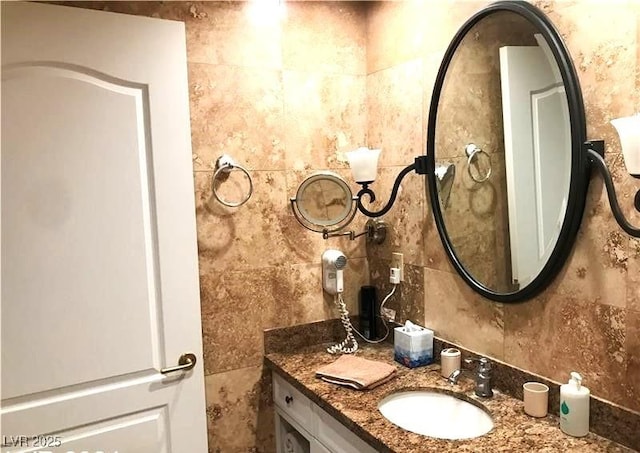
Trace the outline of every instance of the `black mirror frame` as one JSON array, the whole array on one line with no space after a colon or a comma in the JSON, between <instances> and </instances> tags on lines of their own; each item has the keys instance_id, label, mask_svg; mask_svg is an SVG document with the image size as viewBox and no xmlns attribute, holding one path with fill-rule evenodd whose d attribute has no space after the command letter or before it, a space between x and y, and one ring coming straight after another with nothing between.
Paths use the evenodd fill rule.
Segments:
<instances>
[{"instance_id":1,"label":"black mirror frame","mask_svg":"<svg viewBox=\"0 0 640 453\"><path fill-rule=\"evenodd\" d=\"M573 248L581 222L584 211L589 180L590 168L588 161L585 157L586 124L583 100L578 78L569 53L559 33L544 13L534 6L524 1L502 1L489 5L468 19L458 31L447 49L437 75L431 101L428 120L426 152L429 169L427 176L428 196L430 200L436 225L446 253L457 272L472 289L483 296L494 301L510 303L523 302L537 295L549 285L562 268ZM456 255L447 232L438 198L435 174L435 136L438 106L446 74L457 49L469 31L482 19L492 14L505 11L514 13L526 19L536 27L550 46L561 73L568 101L571 135L571 173L567 206L562 226L554 249L547 262L536 278L525 287L511 293L498 293L486 287L475 279L464 267Z\"/></svg>"}]
</instances>

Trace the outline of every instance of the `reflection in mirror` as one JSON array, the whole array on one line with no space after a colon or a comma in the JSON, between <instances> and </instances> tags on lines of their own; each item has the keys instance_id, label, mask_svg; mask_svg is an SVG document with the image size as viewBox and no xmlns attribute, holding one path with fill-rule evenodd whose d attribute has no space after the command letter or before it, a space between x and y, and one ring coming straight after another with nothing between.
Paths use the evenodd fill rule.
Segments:
<instances>
[{"instance_id":1,"label":"reflection in mirror","mask_svg":"<svg viewBox=\"0 0 640 453\"><path fill-rule=\"evenodd\" d=\"M434 171L436 178L437 187L440 203L444 209L448 206L449 199L455 176L455 165L450 163L442 165L444 164L437 165Z\"/></svg>"},{"instance_id":2,"label":"reflection in mirror","mask_svg":"<svg viewBox=\"0 0 640 453\"><path fill-rule=\"evenodd\" d=\"M436 166L453 164L458 170L447 198L440 192L440 207L449 239L456 257L471 276L486 288L497 293L513 293L523 288L538 276L556 246L566 211L571 173L571 142L568 104L559 70L549 46L534 25L518 14L508 11L499 11L482 18L466 35L458 47L447 70L438 106L434 152ZM487 175L486 170L468 168L489 161L491 174L485 179L472 177L475 171ZM487 154L474 159L465 152L471 142Z\"/></svg>"},{"instance_id":3,"label":"reflection in mirror","mask_svg":"<svg viewBox=\"0 0 640 453\"><path fill-rule=\"evenodd\" d=\"M325 226L337 224L343 221L349 214L352 203L352 195L348 186L342 181L330 177L330 175L321 175L300 186L297 196L298 207L301 213L307 220L316 224Z\"/></svg>"},{"instance_id":4,"label":"reflection in mirror","mask_svg":"<svg viewBox=\"0 0 640 453\"><path fill-rule=\"evenodd\" d=\"M290 199L293 212L297 220L304 226L312 231L321 232L325 235L340 230L351 222L356 212L354 200L351 190L345 181L338 175L331 172L325 171L315 173L306 178L299 186L295 197Z\"/></svg>"}]
</instances>

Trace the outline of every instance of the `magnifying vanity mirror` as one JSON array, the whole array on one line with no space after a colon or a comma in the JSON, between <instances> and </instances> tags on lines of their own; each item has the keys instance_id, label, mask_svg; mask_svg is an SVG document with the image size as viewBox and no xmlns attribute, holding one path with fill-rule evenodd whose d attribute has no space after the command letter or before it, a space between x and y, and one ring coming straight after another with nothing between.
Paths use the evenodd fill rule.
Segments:
<instances>
[{"instance_id":1,"label":"magnifying vanity mirror","mask_svg":"<svg viewBox=\"0 0 640 453\"><path fill-rule=\"evenodd\" d=\"M525 2L501 2L489 6L469 19L456 34L445 55L437 77L430 110L427 137L427 153L430 168L455 167L454 178L446 193L435 171L427 173L429 194L438 230L453 265L466 282L485 297L502 302L515 302L530 298L548 285L565 261L573 245L583 212L588 181L588 166L582 148L585 141L585 116L578 80L569 55L558 33L543 13Z\"/></svg>"},{"instance_id":2,"label":"magnifying vanity mirror","mask_svg":"<svg viewBox=\"0 0 640 453\"><path fill-rule=\"evenodd\" d=\"M349 187L343 179L335 174L327 172L313 174L305 179L300 185L296 193L296 197L291 199L296 216L307 222L314 231L334 231L349 223L356 213L353 207L353 196Z\"/></svg>"},{"instance_id":3,"label":"magnifying vanity mirror","mask_svg":"<svg viewBox=\"0 0 640 453\"><path fill-rule=\"evenodd\" d=\"M364 232L356 233L352 231L340 232L351 223L357 211L356 206L356 200L350 188L343 178L333 172L324 171L311 174L299 186L295 197L290 199L292 210L299 223L309 230L322 233L325 239L335 236L349 236L352 240L365 234L367 241L381 244L386 236L386 226L383 222L370 219L366 224Z\"/></svg>"}]
</instances>

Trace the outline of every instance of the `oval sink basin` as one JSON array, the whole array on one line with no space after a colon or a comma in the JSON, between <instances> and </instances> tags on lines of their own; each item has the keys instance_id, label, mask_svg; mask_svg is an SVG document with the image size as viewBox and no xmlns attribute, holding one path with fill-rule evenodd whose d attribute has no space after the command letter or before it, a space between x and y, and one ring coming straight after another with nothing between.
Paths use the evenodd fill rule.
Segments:
<instances>
[{"instance_id":1,"label":"oval sink basin","mask_svg":"<svg viewBox=\"0 0 640 453\"><path fill-rule=\"evenodd\" d=\"M408 431L436 438L447 439L468 439L481 436L489 432L494 426L490 415L480 408L468 402L447 394L427 390L425 391L405 391L392 394L384 398L378 405L379 410L385 418L394 424Z\"/></svg>"}]
</instances>

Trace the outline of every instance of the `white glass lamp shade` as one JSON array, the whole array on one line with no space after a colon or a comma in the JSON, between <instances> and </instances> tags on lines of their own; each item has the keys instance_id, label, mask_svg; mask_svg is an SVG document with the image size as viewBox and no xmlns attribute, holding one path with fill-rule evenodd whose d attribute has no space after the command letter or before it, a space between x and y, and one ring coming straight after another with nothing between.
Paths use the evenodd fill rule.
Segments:
<instances>
[{"instance_id":1,"label":"white glass lamp shade","mask_svg":"<svg viewBox=\"0 0 640 453\"><path fill-rule=\"evenodd\" d=\"M377 166L381 149L369 149L365 147L362 147L346 153L347 157L354 179L358 183L371 183L376 179L377 173Z\"/></svg>"},{"instance_id":2,"label":"white glass lamp shade","mask_svg":"<svg viewBox=\"0 0 640 453\"><path fill-rule=\"evenodd\" d=\"M611 123L616 129L620 138L621 145L627 171L634 176L640 176L640 113L633 116L620 118L612 120Z\"/></svg>"}]
</instances>

